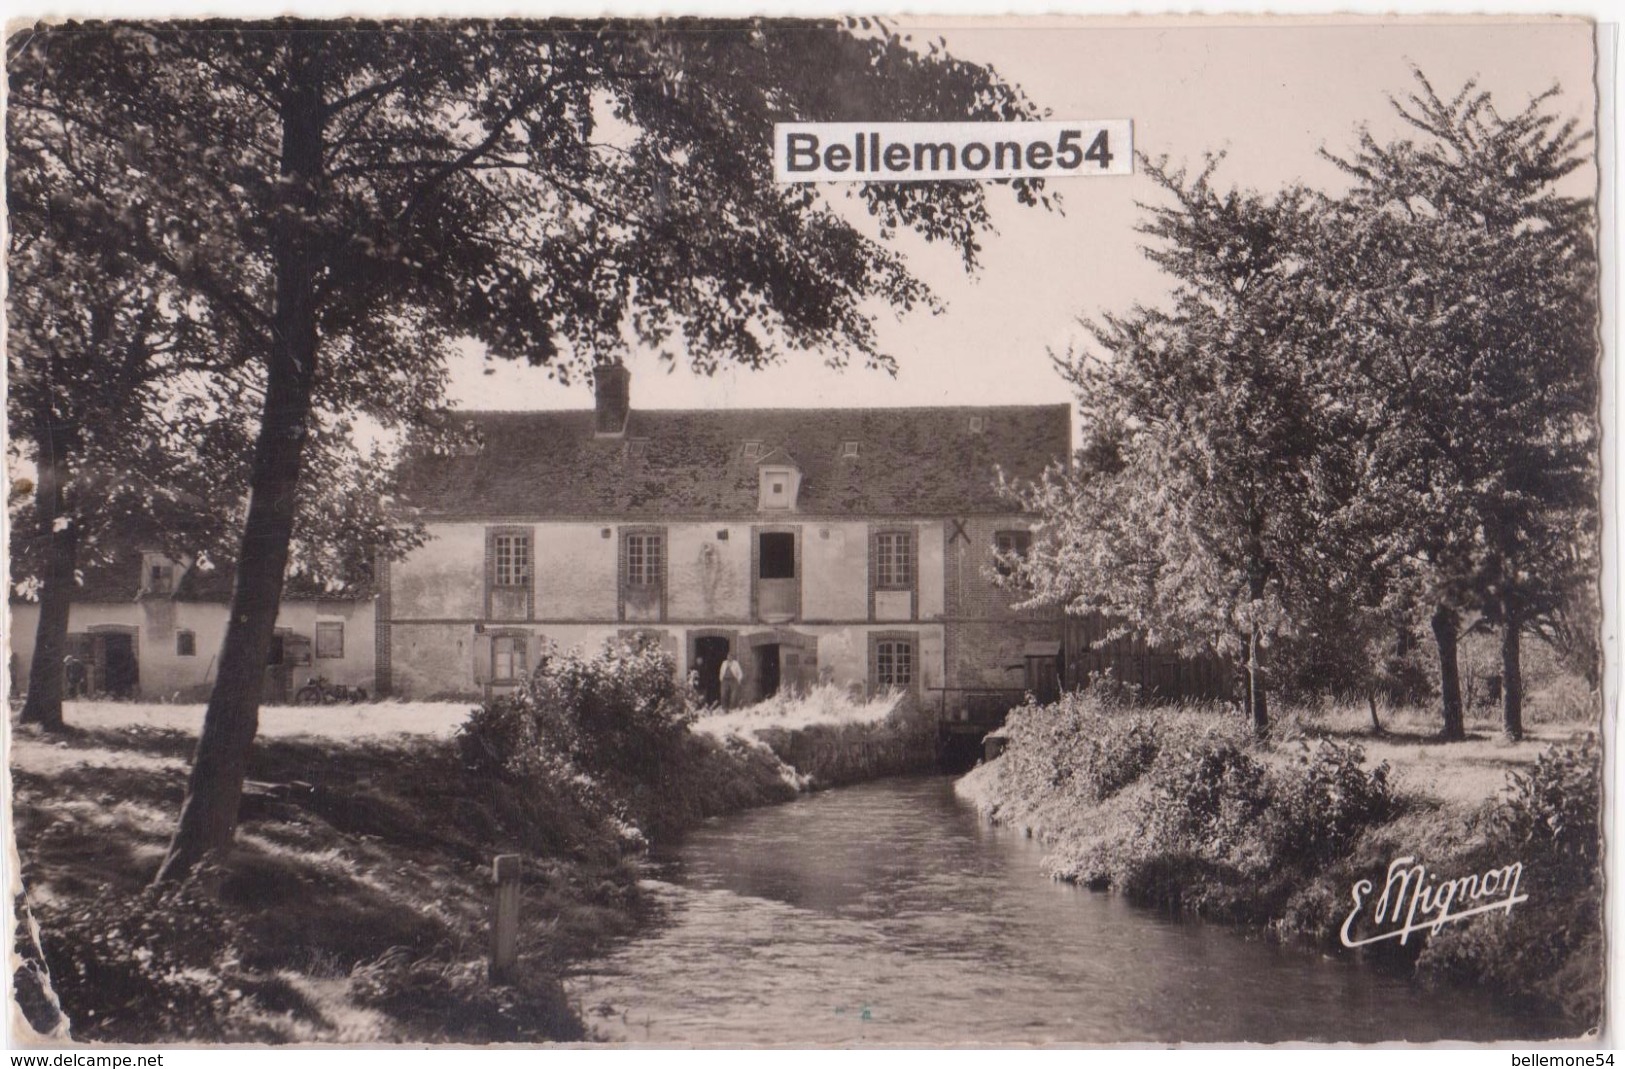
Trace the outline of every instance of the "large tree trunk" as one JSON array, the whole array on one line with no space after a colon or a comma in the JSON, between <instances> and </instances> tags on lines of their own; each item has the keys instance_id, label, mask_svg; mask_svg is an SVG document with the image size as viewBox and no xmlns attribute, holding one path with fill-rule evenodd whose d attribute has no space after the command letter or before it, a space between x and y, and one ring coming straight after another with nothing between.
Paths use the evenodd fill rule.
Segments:
<instances>
[{"instance_id":1,"label":"large tree trunk","mask_svg":"<svg viewBox=\"0 0 1625 1069\"><path fill-rule=\"evenodd\" d=\"M1249 590L1254 616L1250 625L1247 662L1248 711L1252 719L1255 735L1261 738L1267 735L1269 726L1264 657L1265 651L1257 612L1266 592L1266 580L1262 565L1262 551L1255 547L1249 578Z\"/></svg>"},{"instance_id":2,"label":"large tree trunk","mask_svg":"<svg viewBox=\"0 0 1625 1069\"><path fill-rule=\"evenodd\" d=\"M251 472L250 497L227 630L223 643L216 685L210 697L176 833L157 876L157 882L180 880L201 862L223 860L232 843L250 749L255 736L264 675L282 591L313 389L317 346L315 304L316 235L311 230L321 165L323 135L318 40L298 35L290 46L289 89L282 103L283 134L281 171L290 191L290 210L280 215L275 243L276 284L273 337L269 352L265 404Z\"/></svg>"},{"instance_id":3,"label":"large tree trunk","mask_svg":"<svg viewBox=\"0 0 1625 1069\"><path fill-rule=\"evenodd\" d=\"M1269 721L1266 683L1264 678L1263 649L1259 627L1254 623L1250 634L1248 664L1248 705L1255 734L1260 737L1268 735Z\"/></svg>"},{"instance_id":4,"label":"large tree trunk","mask_svg":"<svg viewBox=\"0 0 1625 1069\"><path fill-rule=\"evenodd\" d=\"M21 723L34 723L51 732L63 732L64 660L66 654L70 609L73 598L80 526L73 517L64 514L64 489L69 473L65 443L48 427L38 436L40 449L35 496L39 539L43 557L38 619L25 703L20 716Z\"/></svg>"},{"instance_id":5,"label":"large tree trunk","mask_svg":"<svg viewBox=\"0 0 1625 1069\"><path fill-rule=\"evenodd\" d=\"M1523 691L1521 673L1521 653L1520 644L1522 619L1513 597L1508 595L1503 598L1502 667L1503 729L1507 738L1517 742L1523 738L1522 709Z\"/></svg>"},{"instance_id":6,"label":"large tree trunk","mask_svg":"<svg viewBox=\"0 0 1625 1069\"><path fill-rule=\"evenodd\" d=\"M1443 720L1442 739L1456 741L1465 739L1465 732L1458 660L1459 614L1447 605L1439 604L1432 617L1431 624L1439 654L1441 700Z\"/></svg>"}]
</instances>

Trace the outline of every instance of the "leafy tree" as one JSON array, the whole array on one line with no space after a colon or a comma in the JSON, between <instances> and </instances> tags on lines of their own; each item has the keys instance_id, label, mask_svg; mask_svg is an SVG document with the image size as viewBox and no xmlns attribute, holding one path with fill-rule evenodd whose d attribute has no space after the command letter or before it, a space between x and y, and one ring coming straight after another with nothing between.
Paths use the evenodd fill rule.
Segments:
<instances>
[{"instance_id":1,"label":"leafy tree","mask_svg":"<svg viewBox=\"0 0 1625 1069\"><path fill-rule=\"evenodd\" d=\"M1392 524L1393 554L1410 559L1436 608L1431 622L1440 646L1447 735L1462 733L1454 644L1464 613L1479 613L1501 629L1504 730L1513 739L1522 735L1521 635L1557 618L1578 588L1596 581L1589 546L1596 538L1597 277L1592 201L1561 191L1564 180L1586 164L1584 133L1550 111L1555 88L1505 116L1472 81L1447 100L1417 71L1417 91L1392 106L1417 137L1381 144L1367 131L1350 158L1330 157L1354 179L1323 262L1331 286L1345 296L1345 352L1391 417L1376 439L1378 461L1402 521Z\"/></svg>"},{"instance_id":2,"label":"leafy tree","mask_svg":"<svg viewBox=\"0 0 1625 1069\"><path fill-rule=\"evenodd\" d=\"M616 358L632 340L680 352L702 372L729 361L757 367L799 349L887 364L874 335L874 302L905 309L934 301L898 254L853 228L811 187L773 184L768 147L774 120L1026 118L1036 111L992 73L868 24L619 22L341 24L290 22L40 26L13 51L13 106L43 118L35 138L67 177L73 213L227 313L250 338L266 384L230 623L176 835L158 878L173 879L230 845L291 534L313 399L325 383L340 404L394 420L402 416L401 385L451 331L479 337L497 353L561 370ZM984 187L975 183L863 185L854 190L884 234L906 227L953 248L973 268L988 218ZM82 175L59 133L65 129L126 161L116 175ZM1041 198L1034 184L1016 184L1023 203Z\"/></svg>"},{"instance_id":3,"label":"leafy tree","mask_svg":"<svg viewBox=\"0 0 1625 1069\"><path fill-rule=\"evenodd\" d=\"M1143 169L1173 197L1173 205L1153 208L1140 230L1157 241L1145 253L1175 281L1168 308L1138 307L1089 326L1098 350L1074 352L1058 364L1077 391L1086 428L1085 462L1076 472L1054 470L1025 502L1046 517L1047 537L1022 573L1040 597L1119 618L1128 626L1189 651L1215 647L1245 662L1247 706L1257 731L1267 730L1270 649L1303 620L1325 558L1325 519L1352 490L1352 411L1326 388L1316 354L1327 317L1303 267L1313 195L1295 188L1272 198L1213 187L1214 160L1195 178L1148 161Z\"/></svg>"},{"instance_id":4,"label":"leafy tree","mask_svg":"<svg viewBox=\"0 0 1625 1069\"><path fill-rule=\"evenodd\" d=\"M1328 301L1330 324L1320 358L1329 388L1347 400L1355 414L1352 444L1355 470L1354 490L1327 519L1341 552L1333 554L1326 578L1330 600L1345 621L1331 640L1339 643L1348 669L1365 677L1368 696L1382 689L1403 700L1419 693L1420 660L1410 649L1411 634L1424 627L1432 633L1437 652L1444 740L1459 740L1466 736L1457 651L1463 628L1459 597L1449 583L1450 569L1435 565L1458 554L1465 543L1457 516L1432 508L1422 488L1429 459L1415 448L1421 437L1397 417L1387 393L1372 388L1359 370L1365 358L1359 339L1364 326L1360 300L1349 296L1349 283L1343 278L1345 250L1336 237L1338 206L1330 205L1317 222L1319 250L1310 262L1313 271L1335 277L1321 280L1334 299Z\"/></svg>"},{"instance_id":5,"label":"leafy tree","mask_svg":"<svg viewBox=\"0 0 1625 1069\"><path fill-rule=\"evenodd\" d=\"M199 559L229 566L235 554L260 385L242 350L242 336L212 314L208 301L188 296L171 277L73 225L73 214L63 210L50 159L26 149L11 156L8 195L11 222L7 415L16 459L31 461L38 476L30 506L14 510L11 573L14 589L41 604L23 721L62 731L63 666L71 601L83 568L116 565L129 568L136 548L160 548L176 559ZM379 500L389 481L381 458L358 451L345 424L330 420L314 430L314 448L322 459L313 492L302 500L297 567L330 588L364 580L371 561L336 547L359 546L365 552L400 553L422 537L417 526L386 521ZM80 152L79 167L94 169L92 153Z\"/></svg>"},{"instance_id":6,"label":"leafy tree","mask_svg":"<svg viewBox=\"0 0 1625 1069\"><path fill-rule=\"evenodd\" d=\"M206 346L209 329L190 310L171 301L176 293L157 272L141 269L114 246L87 248L72 239L52 209L50 181L37 156L13 153L8 190L10 227L8 318L8 421L13 442L35 465L33 505L18 516L29 536L14 543L13 573L38 594L40 611L27 697L20 719L56 732L64 728L61 705L69 607L83 552L94 548L100 532L86 514L118 514L143 497L175 503L190 484L175 478L175 453L163 453L155 432L166 424L181 439L196 439L200 407L182 401L176 381L187 353ZM167 396L170 411L161 422L152 419ZM125 478L103 470L119 457Z\"/></svg>"}]
</instances>

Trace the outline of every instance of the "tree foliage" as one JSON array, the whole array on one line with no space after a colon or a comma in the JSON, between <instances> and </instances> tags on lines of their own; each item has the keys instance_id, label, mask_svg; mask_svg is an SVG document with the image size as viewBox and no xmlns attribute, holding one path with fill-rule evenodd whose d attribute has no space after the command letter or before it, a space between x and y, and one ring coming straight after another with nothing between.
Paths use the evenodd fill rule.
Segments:
<instances>
[{"instance_id":1,"label":"tree foliage","mask_svg":"<svg viewBox=\"0 0 1625 1069\"><path fill-rule=\"evenodd\" d=\"M96 231L220 310L265 378L232 614L178 832L159 878L172 879L230 844L247 752L256 731L260 676L283 583L314 406L365 413L387 424L428 418L421 368L457 333L561 374L619 357L635 340L706 371L728 362L758 367L798 350L886 365L875 334L875 308L933 306L933 295L883 239L904 227L951 248L972 268L989 221L984 184L885 184L854 187L879 236L857 230L814 188L773 183L768 146L773 121L887 117L922 120L1035 118L1036 108L994 74L871 24L560 21L543 22L62 24L12 38L14 148L45 158L77 226ZM1031 205L1043 196L1036 183L1015 183L1015 197ZM87 170L86 158L117 165Z\"/></svg>"},{"instance_id":2,"label":"tree foliage","mask_svg":"<svg viewBox=\"0 0 1625 1069\"><path fill-rule=\"evenodd\" d=\"M1174 289L1166 307L1138 306L1088 325L1095 345L1058 360L1062 375L1076 390L1086 428L1084 463L1074 471L1056 469L1025 503L1047 517L1046 538L1024 570L1040 598L1065 602L1074 611L1098 611L1189 652L1214 648L1248 662L1248 705L1259 731L1267 726L1266 659L1272 646L1302 623L1311 599L1324 588L1326 518L1351 491L1352 410L1327 388L1317 354L1326 325L1306 263L1314 195L1296 188L1272 198L1215 188L1215 160L1195 176L1146 160L1144 170L1173 198L1173 205L1148 207L1146 255L1169 275Z\"/></svg>"},{"instance_id":3,"label":"tree foliage","mask_svg":"<svg viewBox=\"0 0 1625 1069\"><path fill-rule=\"evenodd\" d=\"M9 173L8 412L13 459L30 463L36 474L34 500L12 508L11 589L41 603L25 720L61 728L61 676L70 605L85 569L123 567L135 590L137 550L158 549L174 558L229 566L235 556L263 382L259 367L244 354L245 339L206 297L188 291L169 273L81 226L58 181L64 172L34 138L41 116L12 111ZM324 417L311 431L318 472L300 510L294 567L321 588L337 590L367 581L374 553L395 554L421 537L415 525L386 520L379 503L390 479L384 456L357 446L345 421ZM67 136L58 147L71 150L80 173L102 177L117 169L117 158Z\"/></svg>"},{"instance_id":4,"label":"tree foliage","mask_svg":"<svg viewBox=\"0 0 1625 1069\"><path fill-rule=\"evenodd\" d=\"M1167 274L1173 291L1165 307L1138 306L1087 325L1093 343L1057 362L1078 396L1086 435L1077 466L1058 468L1016 497L1045 518L1046 535L1017 577L1036 599L1111 615L1155 641L1227 651L1246 662L1255 723L1262 727L1263 651L1289 656L1282 678L1332 691L1407 688L1414 672L1404 640L1427 624L1438 640L1446 735L1463 735L1455 644L1468 618L1501 626L1507 733L1521 732L1518 636L1527 629L1563 645L1580 664L1596 622L1584 620L1595 580L1597 347L1596 264L1590 199L1564 192L1564 181L1586 164L1578 125L1552 114L1553 91L1504 117L1472 82L1447 101L1418 72L1416 92L1393 106L1415 136L1382 144L1366 131L1350 158L1330 157L1354 182L1336 198L1292 187L1272 195L1214 188L1215 161L1194 177L1155 162L1143 168L1174 203L1146 208L1147 256Z\"/></svg>"},{"instance_id":5,"label":"tree foliage","mask_svg":"<svg viewBox=\"0 0 1625 1069\"><path fill-rule=\"evenodd\" d=\"M1415 136L1380 144L1367 130L1350 157L1331 157L1356 183L1341 204L1323 263L1327 284L1345 299L1343 352L1368 396L1390 416L1373 427L1372 454L1384 495L1371 495L1394 521L1384 525L1387 552L1407 561L1433 599L1456 612L1478 614L1502 628L1505 729L1510 736L1522 734L1518 637L1586 603L1575 590L1596 582L1598 344L1596 259L1592 200L1565 190L1565 180L1587 164L1580 124L1553 114L1554 88L1508 116L1472 81L1447 100L1418 71L1416 91L1392 106Z\"/></svg>"}]
</instances>

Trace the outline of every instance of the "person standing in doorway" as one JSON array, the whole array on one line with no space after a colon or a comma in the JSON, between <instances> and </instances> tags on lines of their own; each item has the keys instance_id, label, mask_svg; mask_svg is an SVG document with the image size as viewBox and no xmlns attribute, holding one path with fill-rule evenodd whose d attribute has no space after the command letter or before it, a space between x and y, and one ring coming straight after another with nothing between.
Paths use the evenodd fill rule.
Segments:
<instances>
[{"instance_id":1,"label":"person standing in doorway","mask_svg":"<svg viewBox=\"0 0 1625 1069\"><path fill-rule=\"evenodd\" d=\"M742 666L730 650L719 670L719 679L721 687L721 703L724 711L731 711L738 700L744 677Z\"/></svg>"},{"instance_id":2,"label":"person standing in doorway","mask_svg":"<svg viewBox=\"0 0 1625 1069\"><path fill-rule=\"evenodd\" d=\"M71 699L77 699L83 697L85 693L87 672L83 661L71 653L64 657L64 670L66 689L66 696Z\"/></svg>"}]
</instances>

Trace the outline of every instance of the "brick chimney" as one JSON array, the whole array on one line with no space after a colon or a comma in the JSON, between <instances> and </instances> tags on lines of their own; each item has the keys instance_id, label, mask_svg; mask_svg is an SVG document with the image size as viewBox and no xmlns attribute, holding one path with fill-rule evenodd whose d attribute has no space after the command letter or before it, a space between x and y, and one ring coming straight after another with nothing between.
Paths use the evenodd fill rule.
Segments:
<instances>
[{"instance_id":1,"label":"brick chimney","mask_svg":"<svg viewBox=\"0 0 1625 1069\"><path fill-rule=\"evenodd\" d=\"M625 433L630 407L629 387L630 381L630 371L623 364L597 365L593 370L595 389L595 408L596 412L595 431L596 436L620 436Z\"/></svg>"}]
</instances>

